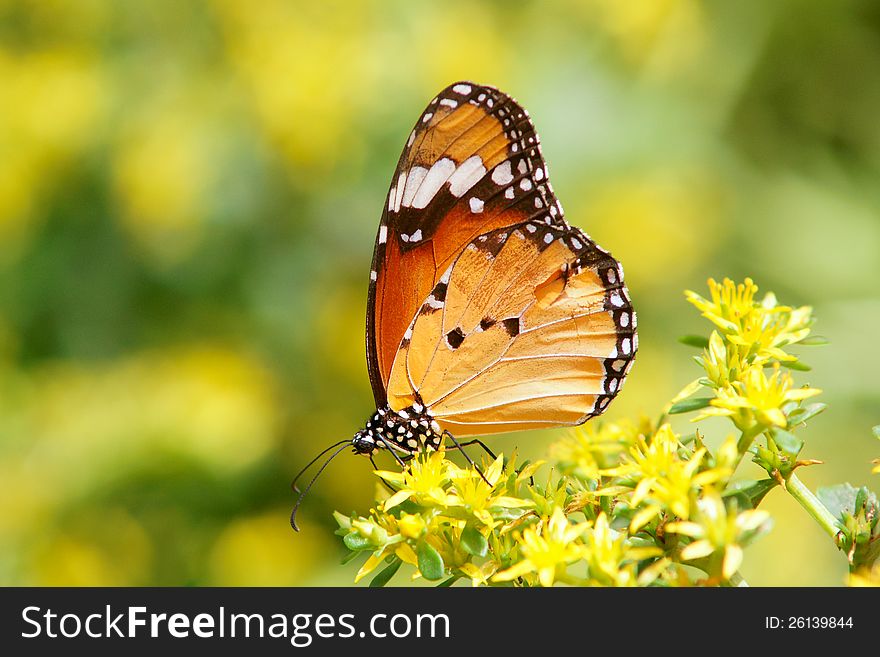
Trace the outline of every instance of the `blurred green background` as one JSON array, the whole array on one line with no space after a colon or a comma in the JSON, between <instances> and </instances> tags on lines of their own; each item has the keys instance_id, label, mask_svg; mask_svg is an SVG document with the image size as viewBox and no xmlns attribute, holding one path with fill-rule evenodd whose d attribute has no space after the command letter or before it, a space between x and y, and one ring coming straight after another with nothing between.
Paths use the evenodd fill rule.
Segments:
<instances>
[{"instance_id":1,"label":"blurred green background","mask_svg":"<svg viewBox=\"0 0 880 657\"><path fill-rule=\"evenodd\" d=\"M797 377L825 390L830 409L807 429L804 457L827 461L802 473L810 487L846 480L879 488L868 462L880 452L869 427L880 422L880 291L880 3L873 1L574 0L555 2L236 2L0 1L0 583L35 585L349 585L358 565L338 566L345 550L333 533L332 509L367 511L375 485L367 460L346 454L333 463L304 506L298 536L288 526L291 475L320 449L357 431L374 407L362 351L367 278L380 211L400 149L423 106L443 85L465 78L502 87L526 105L536 122L566 215L622 260L639 317L641 350L627 387L608 413L611 418L655 412L699 371L678 335L709 330L682 298L684 287L704 291L707 276L751 277L786 303L815 305L818 332L833 343L801 354L815 369ZM743 574L754 585L842 585L845 561L795 502L777 490L767 500L776 528L747 553ZM561 430L493 437L493 449L539 458Z\"/></svg>"}]
</instances>

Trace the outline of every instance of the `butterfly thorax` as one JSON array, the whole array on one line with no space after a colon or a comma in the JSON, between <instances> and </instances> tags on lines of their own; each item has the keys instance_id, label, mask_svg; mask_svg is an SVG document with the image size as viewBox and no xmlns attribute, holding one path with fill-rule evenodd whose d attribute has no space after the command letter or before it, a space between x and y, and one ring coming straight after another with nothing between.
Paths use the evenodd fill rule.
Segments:
<instances>
[{"instance_id":1,"label":"butterfly thorax","mask_svg":"<svg viewBox=\"0 0 880 657\"><path fill-rule=\"evenodd\" d=\"M378 409L367 421L365 427L356 433L352 440L352 445L356 453L371 454L377 449L391 449L408 454L426 450L437 450L442 442L442 430L423 405L414 405L396 412L387 407Z\"/></svg>"}]
</instances>

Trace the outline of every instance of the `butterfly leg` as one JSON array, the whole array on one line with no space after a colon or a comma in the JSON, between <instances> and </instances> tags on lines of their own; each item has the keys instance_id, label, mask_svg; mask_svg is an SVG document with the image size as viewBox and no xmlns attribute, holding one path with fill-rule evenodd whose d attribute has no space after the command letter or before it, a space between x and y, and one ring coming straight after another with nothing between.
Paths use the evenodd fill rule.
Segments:
<instances>
[{"instance_id":1,"label":"butterfly leg","mask_svg":"<svg viewBox=\"0 0 880 657\"><path fill-rule=\"evenodd\" d=\"M460 444L461 448L475 444L479 445L494 461L497 457L481 440L475 438L469 441ZM530 476L530 485L534 486L534 478Z\"/></svg>"},{"instance_id":2,"label":"butterfly leg","mask_svg":"<svg viewBox=\"0 0 880 657\"><path fill-rule=\"evenodd\" d=\"M380 478L384 486L393 494L399 491L394 488L385 480ZM374 470L379 470L377 465L372 454L369 457L369 458Z\"/></svg>"},{"instance_id":3,"label":"butterfly leg","mask_svg":"<svg viewBox=\"0 0 880 657\"><path fill-rule=\"evenodd\" d=\"M497 459L497 456L480 440L476 438L463 443L460 443L460 447L464 447L469 446L475 444L479 445L493 460L493 461Z\"/></svg>"},{"instance_id":4,"label":"butterfly leg","mask_svg":"<svg viewBox=\"0 0 880 657\"><path fill-rule=\"evenodd\" d=\"M472 467L477 471L484 482L491 486L492 485L485 476L483 472L463 449L463 447L448 430L444 430L442 435L445 437L447 436L455 446L455 448L459 450L470 465ZM465 443L469 445L473 443Z\"/></svg>"}]
</instances>

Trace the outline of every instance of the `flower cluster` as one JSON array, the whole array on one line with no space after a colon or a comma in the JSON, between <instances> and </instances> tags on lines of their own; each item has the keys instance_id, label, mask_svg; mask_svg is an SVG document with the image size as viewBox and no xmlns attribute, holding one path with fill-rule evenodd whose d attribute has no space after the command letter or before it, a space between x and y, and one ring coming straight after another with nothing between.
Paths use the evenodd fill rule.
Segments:
<instances>
[{"instance_id":1,"label":"flower cluster","mask_svg":"<svg viewBox=\"0 0 880 657\"><path fill-rule=\"evenodd\" d=\"M384 586L405 562L414 567L413 576L450 584L462 578L475 586L551 586L557 584L597 586L743 585L739 572L746 546L771 528L771 517L759 507L766 493L779 485L792 495L846 553L853 573L849 583L861 585L875 581L880 543L880 505L872 492L844 485L820 490L817 497L800 482L794 470L817 461L797 460L804 443L793 433L825 408L823 403L804 404L820 390L795 384L792 372L808 370L789 350L794 345L820 344L822 340L810 338L811 308L781 306L772 293L756 299L757 287L749 278L742 283L709 281L709 299L689 291L685 296L714 326L709 338L690 336L681 341L703 348L696 360L704 373L672 400L658 420L595 422L575 429L551 447L549 455L554 465L543 486L533 479L543 463L520 464L498 457L485 465L485 470L458 467L443 451L418 455L403 473L376 471L393 493L381 497L367 517L335 515L351 557L366 553L368 558L356 577L357 581L386 563L370 585ZM712 447L698 430L684 436L673 427L672 417L697 410L693 423L717 416L729 419L736 432ZM747 454L768 473L766 479L746 482L735 479L736 469Z\"/></svg>"}]
</instances>

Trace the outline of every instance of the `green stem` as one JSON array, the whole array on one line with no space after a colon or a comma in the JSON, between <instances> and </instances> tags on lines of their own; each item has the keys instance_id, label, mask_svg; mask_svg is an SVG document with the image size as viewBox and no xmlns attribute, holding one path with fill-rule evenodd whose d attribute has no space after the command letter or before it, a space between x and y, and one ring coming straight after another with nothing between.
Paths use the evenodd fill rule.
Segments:
<instances>
[{"instance_id":1,"label":"green stem","mask_svg":"<svg viewBox=\"0 0 880 657\"><path fill-rule=\"evenodd\" d=\"M741 436L737 443L738 458L737 459L733 466L733 473L737 470L743 458L756 437L760 434L763 429L762 425L757 422L743 431Z\"/></svg>"},{"instance_id":2,"label":"green stem","mask_svg":"<svg viewBox=\"0 0 880 657\"><path fill-rule=\"evenodd\" d=\"M804 483L792 472L785 481L785 488L800 504L830 537L837 541L842 528L836 519Z\"/></svg>"}]
</instances>

